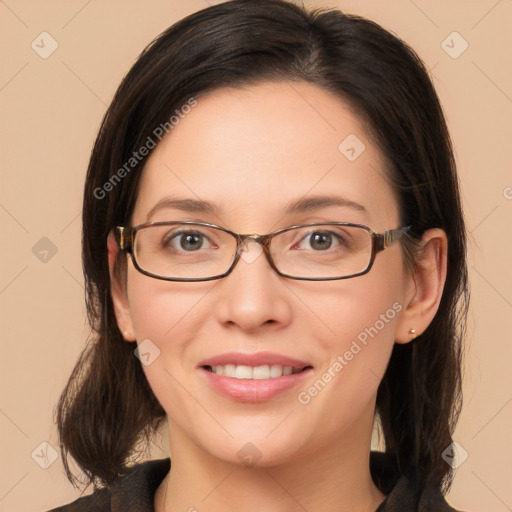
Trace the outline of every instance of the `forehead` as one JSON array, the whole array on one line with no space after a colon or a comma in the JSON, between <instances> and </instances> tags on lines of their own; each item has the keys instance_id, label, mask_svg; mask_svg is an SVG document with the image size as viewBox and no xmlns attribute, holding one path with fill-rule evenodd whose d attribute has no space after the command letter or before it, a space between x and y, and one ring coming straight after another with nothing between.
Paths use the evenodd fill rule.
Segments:
<instances>
[{"instance_id":1,"label":"forehead","mask_svg":"<svg viewBox=\"0 0 512 512\"><path fill-rule=\"evenodd\" d=\"M347 218L333 220L362 222L373 223L372 228L394 224L398 216L393 191L385 179L386 171L380 154L371 141L357 115L346 103L326 90L308 83L276 82L236 89L228 88L216 90L198 98L196 106L187 112L151 153L144 168L133 218L133 224L145 222L150 211L165 197L208 201L215 209L216 219L201 217L206 220L229 223L230 227L257 230L265 229L279 221L285 210L293 213L292 202L312 196L336 195L346 201L363 205L362 209L339 206L328 207L339 216L346 212ZM158 214L161 221L175 211L167 209Z\"/></svg>"}]
</instances>

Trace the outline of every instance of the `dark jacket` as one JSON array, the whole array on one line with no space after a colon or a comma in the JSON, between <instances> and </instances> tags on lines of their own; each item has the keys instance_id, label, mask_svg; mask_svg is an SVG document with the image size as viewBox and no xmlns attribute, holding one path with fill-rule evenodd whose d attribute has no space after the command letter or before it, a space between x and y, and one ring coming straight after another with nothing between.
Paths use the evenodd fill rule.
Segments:
<instances>
[{"instance_id":1,"label":"dark jacket","mask_svg":"<svg viewBox=\"0 0 512 512\"><path fill-rule=\"evenodd\" d=\"M170 469L170 458L154 460L139 464L130 469L124 476L119 478L110 488L97 489L93 494L80 498L69 504L53 509L48 512L154 512L154 496L158 487ZM387 496L385 500L375 512L458 512L449 506L438 489L431 486L421 488L410 478L399 474L392 458L385 454L377 452L371 452L370 461L370 468L373 480L381 492Z\"/></svg>"}]
</instances>

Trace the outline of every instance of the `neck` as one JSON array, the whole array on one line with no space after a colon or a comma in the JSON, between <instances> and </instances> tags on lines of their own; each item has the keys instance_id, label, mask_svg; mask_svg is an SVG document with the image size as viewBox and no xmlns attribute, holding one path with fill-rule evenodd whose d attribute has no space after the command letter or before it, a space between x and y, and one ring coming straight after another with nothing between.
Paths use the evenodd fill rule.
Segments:
<instances>
[{"instance_id":1,"label":"neck","mask_svg":"<svg viewBox=\"0 0 512 512\"><path fill-rule=\"evenodd\" d=\"M207 454L185 436L179 440L177 432L173 429L171 438L175 441L171 446L172 460L172 469L160 486L155 497L155 512L173 512L179 510L194 512L205 510L210 512L231 511L259 512L263 509L267 512L323 512L327 511L346 512L374 512L385 497L376 487L372 481L369 469L370 443L340 441L336 447L330 443L315 451L314 456L306 454L279 465L270 467L249 467L219 460Z\"/></svg>"}]
</instances>

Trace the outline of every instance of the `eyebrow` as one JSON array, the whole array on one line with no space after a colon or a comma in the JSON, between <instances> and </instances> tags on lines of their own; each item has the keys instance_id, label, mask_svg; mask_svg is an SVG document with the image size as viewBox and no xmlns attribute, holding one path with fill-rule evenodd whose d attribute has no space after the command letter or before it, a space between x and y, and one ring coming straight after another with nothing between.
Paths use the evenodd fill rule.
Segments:
<instances>
[{"instance_id":1,"label":"eyebrow","mask_svg":"<svg viewBox=\"0 0 512 512\"><path fill-rule=\"evenodd\" d=\"M338 196L326 195L318 195L305 197L295 201L290 201L285 207L283 211L283 216L288 216L296 214L312 212L329 207L335 206L346 207L361 212L367 216L369 215L368 210L362 205L356 202ZM152 207L147 216L147 222L150 222L151 217L158 211L162 209L169 208L191 213L198 213L219 215L222 209L218 206L208 201L189 198L183 199L175 197L165 197Z\"/></svg>"},{"instance_id":2,"label":"eyebrow","mask_svg":"<svg viewBox=\"0 0 512 512\"><path fill-rule=\"evenodd\" d=\"M302 198L298 201L290 202L285 208L283 213L286 215L290 215L300 213L306 213L329 207L336 206L347 207L362 212L366 215L369 215L368 211L362 204L337 196L328 195L318 196L310 196Z\"/></svg>"},{"instance_id":3,"label":"eyebrow","mask_svg":"<svg viewBox=\"0 0 512 512\"><path fill-rule=\"evenodd\" d=\"M156 203L147 214L147 222L150 222L151 217L158 211L162 209L169 208L191 213L202 213L204 214L209 213L217 216L219 213L219 208L212 203L204 200L198 200L189 198L185 199L170 197L165 197Z\"/></svg>"}]
</instances>

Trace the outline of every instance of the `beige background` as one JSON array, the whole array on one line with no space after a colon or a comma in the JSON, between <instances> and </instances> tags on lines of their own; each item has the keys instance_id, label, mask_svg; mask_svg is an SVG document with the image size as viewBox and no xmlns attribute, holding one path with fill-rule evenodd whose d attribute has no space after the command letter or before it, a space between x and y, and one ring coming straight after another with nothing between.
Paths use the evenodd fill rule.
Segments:
<instances>
[{"instance_id":1,"label":"beige background","mask_svg":"<svg viewBox=\"0 0 512 512\"><path fill-rule=\"evenodd\" d=\"M58 443L51 412L88 333L84 315L83 284L80 257L80 222L82 187L90 149L103 114L119 82L142 48L157 34L183 16L209 5L206 0L128 1L71 0L45 1L0 0L0 50L1 168L0 211L2 246L0 285L0 310L2 314L2 338L0 416L0 511L14 512L44 510L75 499L80 494L66 481L59 458L45 470L36 463L40 443L47 442L57 450ZM512 95L510 56L512 45L512 0L453 1L399 0L388 1L328 0L305 3L336 6L373 19L396 33L417 50L431 70L451 129L459 168L468 227L471 234L470 263L472 302L467 344L464 410L455 437L470 456L459 468L449 500L455 507L472 511L503 512L512 510L512 399L510 319L512 315L512 276L510 270L512 203L512 176L510 162ZM443 49L442 42L456 30L470 46L456 60ZM58 49L45 60L30 47L45 37L45 50L51 48L48 36L37 37L46 30L58 43ZM451 36L446 40L452 54L461 50L464 40ZM39 242L46 236L58 251L41 261L49 241Z\"/></svg>"}]
</instances>

